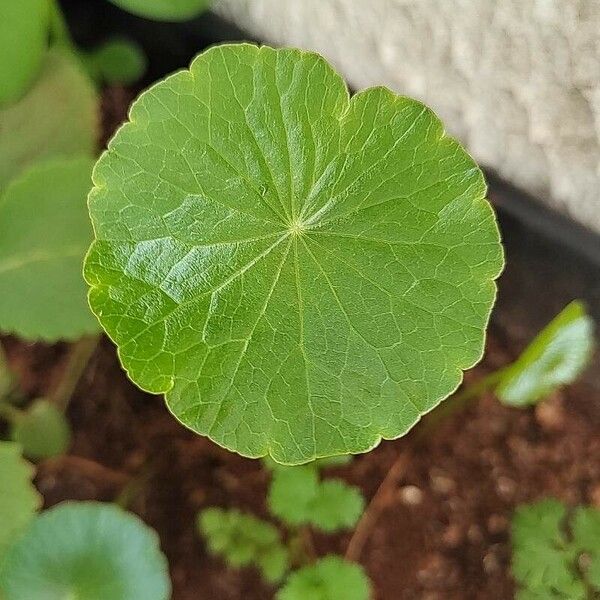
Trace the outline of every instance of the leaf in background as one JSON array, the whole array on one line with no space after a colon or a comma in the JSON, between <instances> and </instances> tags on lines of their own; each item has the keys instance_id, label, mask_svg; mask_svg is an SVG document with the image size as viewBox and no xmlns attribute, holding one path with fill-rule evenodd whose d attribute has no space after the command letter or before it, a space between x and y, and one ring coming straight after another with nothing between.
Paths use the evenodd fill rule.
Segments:
<instances>
[{"instance_id":1,"label":"leaf in background","mask_svg":"<svg viewBox=\"0 0 600 600\"><path fill-rule=\"evenodd\" d=\"M26 168L44 159L58 156L93 155L97 144L98 126L98 101L93 84L83 72L77 58L57 50L51 50L47 55L43 69L33 88L16 104L0 109L0 191Z\"/></svg>"},{"instance_id":2,"label":"leaf in background","mask_svg":"<svg viewBox=\"0 0 600 600\"><path fill-rule=\"evenodd\" d=\"M283 521L293 526L307 523L310 518L311 503L317 495L320 485L316 469L308 465L289 467L275 469L272 476L272 481L268 495L268 505L271 513Z\"/></svg>"},{"instance_id":3,"label":"leaf in background","mask_svg":"<svg viewBox=\"0 0 600 600\"><path fill-rule=\"evenodd\" d=\"M547 396L556 389L573 382L587 365L592 353L594 343L593 334L593 321L586 313L584 305L578 301L573 301L558 314L538 335L525 350L514 364L506 369L495 392L504 404L515 406L523 406L533 404Z\"/></svg>"},{"instance_id":4,"label":"leaf in background","mask_svg":"<svg viewBox=\"0 0 600 600\"><path fill-rule=\"evenodd\" d=\"M46 340L73 339L98 330L98 323L90 311L86 299L86 289L82 274L83 258L92 236L91 226L86 207L86 196L91 186L90 176L93 160L88 157L50 161L34 166L11 184L0 198L0 331L13 333L25 338Z\"/></svg>"},{"instance_id":5,"label":"leaf in background","mask_svg":"<svg viewBox=\"0 0 600 600\"><path fill-rule=\"evenodd\" d=\"M7 551L27 527L42 503L41 498L31 481L34 474L34 468L22 458L20 446L16 443L0 441L0 566Z\"/></svg>"},{"instance_id":6,"label":"leaf in background","mask_svg":"<svg viewBox=\"0 0 600 600\"><path fill-rule=\"evenodd\" d=\"M364 509L364 499L358 488L349 485L341 480L329 479L321 483L317 494L311 503L310 522L315 526L326 532L332 532L340 529L351 528L357 523Z\"/></svg>"},{"instance_id":7,"label":"leaf in background","mask_svg":"<svg viewBox=\"0 0 600 600\"><path fill-rule=\"evenodd\" d=\"M565 533L567 512L565 506L556 500L550 499L527 505L523 505L517 509L513 518L512 529L513 556L512 565L513 574L518 583L523 587L523 591L516 596L520 599L542 597L570 600L582 600L586 598L585 587L576 575L574 567L577 556L577 550L569 545Z\"/></svg>"},{"instance_id":8,"label":"leaf in background","mask_svg":"<svg viewBox=\"0 0 600 600\"><path fill-rule=\"evenodd\" d=\"M303 568L291 574L286 584L277 594L276 600L368 600L370 592L370 585L368 579L360 565L348 562L337 556L328 556L319 560L315 564Z\"/></svg>"},{"instance_id":9,"label":"leaf in background","mask_svg":"<svg viewBox=\"0 0 600 600\"><path fill-rule=\"evenodd\" d=\"M47 400L42 398L34 401L30 406L11 423L11 436L14 441L20 444L23 450L23 454L32 459L42 459L63 454L69 447L71 440L71 432L69 424L64 414L53 404Z\"/></svg>"},{"instance_id":10,"label":"leaf in background","mask_svg":"<svg viewBox=\"0 0 600 600\"><path fill-rule=\"evenodd\" d=\"M146 71L147 65L146 57L140 46L132 40L115 38L108 41L92 51L81 56L86 68L93 78L100 83L130 85L138 81Z\"/></svg>"},{"instance_id":11,"label":"leaf in background","mask_svg":"<svg viewBox=\"0 0 600 600\"><path fill-rule=\"evenodd\" d=\"M350 97L339 75L318 54L241 44L213 47L195 58L190 71L181 71L150 88L131 106L130 121L119 130L95 168L90 210L97 234L85 266L92 308L119 349L121 359L132 380L148 392L165 393L169 408L184 425L243 455L254 457L269 454L280 463L297 464L326 456L368 451L381 440L400 437L460 384L463 371L481 359L484 336L503 260L496 220L487 200L483 175L458 143L445 136L439 119L423 105L378 87Z\"/></svg>"},{"instance_id":12,"label":"leaf in background","mask_svg":"<svg viewBox=\"0 0 600 600\"><path fill-rule=\"evenodd\" d=\"M0 99L0 105L7 104L18 100L27 90L34 80L39 71L47 51L48 41L48 32L50 21L50 0L20 0L3 2L0 21ZM0 118L0 125L4 120Z\"/></svg>"},{"instance_id":13,"label":"leaf in background","mask_svg":"<svg viewBox=\"0 0 600 600\"><path fill-rule=\"evenodd\" d=\"M210 5L213 0L109 0L114 4L127 11L142 17L155 20L168 21L182 21L190 19L197 16L206 10Z\"/></svg>"},{"instance_id":14,"label":"leaf in background","mask_svg":"<svg viewBox=\"0 0 600 600\"><path fill-rule=\"evenodd\" d=\"M584 572L587 580L600 594L600 509L589 507L579 507L576 510L572 520L572 530L573 544L580 553L584 553L588 556L587 564L580 567Z\"/></svg>"},{"instance_id":15,"label":"leaf in background","mask_svg":"<svg viewBox=\"0 0 600 600\"><path fill-rule=\"evenodd\" d=\"M221 556L233 567L240 567L255 564L261 571L266 580L273 583L280 581L288 568L288 555L285 547L281 544L279 531L271 524L253 516L242 513L236 509L226 510L218 508L210 508L199 513L197 524L199 532L205 539L211 553Z\"/></svg>"},{"instance_id":16,"label":"leaf in background","mask_svg":"<svg viewBox=\"0 0 600 600\"><path fill-rule=\"evenodd\" d=\"M7 555L0 576L0 589L4 594L4 600L22 600L26 599L63 600L69 598L102 600L166 600L171 597L167 562L160 550L158 535L136 516L114 505L94 502L66 502L41 513Z\"/></svg>"}]
</instances>

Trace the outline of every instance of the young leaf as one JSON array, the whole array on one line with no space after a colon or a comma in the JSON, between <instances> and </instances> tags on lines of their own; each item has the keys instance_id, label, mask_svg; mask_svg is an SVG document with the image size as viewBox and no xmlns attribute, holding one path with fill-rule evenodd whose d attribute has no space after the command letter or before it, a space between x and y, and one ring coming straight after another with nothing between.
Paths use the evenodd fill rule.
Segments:
<instances>
[{"instance_id":1,"label":"young leaf","mask_svg":"<svg viewBox=\"0 0 600 600\"><path fill-rule=\"evenodd\" d=\"M520 507L514 515L512 529L513 553L512 569L515 579L523 588L523 592L518 594L518 599L541 597L568 600L584 600L586 596L585 586L578 577L574 568L578 554L576 549L569 544L565 533L567 511L560 502L551 499Z\"/></svg>"},{"instance_id":2,"label":"young leaf","mask_svg":"<svg viewBox=\"0 0 600 600\"><path fill-rule=\"evenodd\" d=\"M146 57L140 46L131 40L115 38L106 42L91 52L83 55L84 64L94 79L101 83L129 85L134 83L142 77L147 67Z\"/></svg>"},{"instance_id":3,"label":"young leaf","mask_svg":"<svg viewBox=\"0 0 600 600\"><path fill-rule=\"evenodd\" d=\"M595 588L600 594L600 510L589 507L579 507L574 514L572 527L573 543L579 552L588 556L588 564L582 567L589 584Z\"/></svg>"},{"instance_id":4,"label":"young leaf","mask_svg":"<svg viewBox=\"0 0 600 600\"><path fill-rule=\"evenodd\" d=\"M312 466L303 465L293 467L279 468L274 470L268 496L268 505L271 513L286 523L294 526L308 523L310 519L311 504L317 495L320 485L317 472Z\"/></svg>"},{"instance_id":5,"label":"young leaf","mask_svg":"<svg viewBox=\"0 0 600 600\"><path fill-rule=\"evenodd\" d=\"M0 191L25 168L44 159L57 156L92 155L96 148L98 129L98 102L93 84L82 71L77 59L56 49L47 53L43 69L35 84L20 101L0 110Z\"/></svg>"},{"instance_id":6,"label":"young leaf","mask_svg":"<svg viewBox=\"0 0 600 600\"><path fill-rule=\"evenodd\" d=\"M43 339L47 340L72 339L98 330L98 325L87 304L85 284L81 271L84 256L92 236L86 205L86 196L91 186L90 176L93 162L90 158L75 158L49 161L32 167L10 185L0 198L0 322L0 330L13 333L29 339Z\"/></svg>"},{"instance_id":7,"label":"young leaf","mask_svg":"<svg viewBox=\"0 0 600 600\"><path fill-rule=\"evenodd\" d=\"M166 21L182 21L187 20L199 15L207 9L211 3L211 0L154 0L150 1L146 0L109 0L114 4L127 11L139 16L150 19Z\"/></svg>"},{"instance_id":8,"label":"young leaf","mask_svg":"<svg viewBox=\"0 0 600 600\"><path fill-rule=\"evenodd\" d=\"M11 438L23 448L23 454L32 459L41 459L63 454L69 447L71 440L71 432L69 424L64 415L56 406L44 398L37 400L11 423Z\"/></svg>"},{"instance_id":9,"label":"young leaf","mask_svg":"<svg viewBox=\"0 0 600 600\"><path fill-rule=\"evenodd\" d=\"M38 73L47 49L48 41L48 30L50 22L50 0L20 0L16 2L9 1L3 2L0 23L0 74L0 105L9 103L18 100L31 84Z\"/></svg>"},{"instance_id":10,"label":"young leaf","mask_svg":"<svg viewBox=\"0 0 600 600\"><path fill-rule=\"evenodd\" d=\"M319 487L318 493L311 503L310 514L310 522L315 526L326 532L331 532L341 529L354 527L364 510L364 500L360 491L356 488L336 479L330 479L322 482Z\"/></svg>"},{"instance_id":11,"label":"young leaf","mask_svg":"<svg viewBox=\"0 0 600 600\"><path fill-rule=\"evenodd\" d=\"M20 446L16 443L0 441L0 568L7 551L27 527L42 503L41 498L31 481L34 471L31 465L22 458Z\"/></svg>"},{"instance_id":12,"label":"young leaf","mask_svg":"<svg viewBox=\"0 0 600 600\"><path fill-rule=\"evenodd\" d=\"M182 423L229 449L254 458L270 454L278 463L299 464L324 456L368 451L381 440L399 437L457 387L465 370L481 358L484 332L495 296L495 280L503 263L498 231L480 170L457 142L445 136L439 119L423 105L382 88L368 89L350 99L344 81L315 53L239 44L214 47L196 57L189 71L180 71L149 89L131 106L130 121L119 130L95 168L90 210L97 234L85 266L92 308L114 341L131 379L148 392L165 393L169 408Z\"/></svg>"},{"instance_id":13,"label":"young leaf","mask_svg":"<svg viewBox=\"0 0 600 600\"><path fill-rule=\"evenodd\" d=\"M347 485L342 480L331 479L320 482L315 464L308 465L276 468L273 473L272 481L268 496L269 509L272 514L288 524L293 526L309 524L328 532L351 527L356 523L362 512L364 505L363 497L357 488Z\"/></svg>"},{"instance_id":14,"label":"young leaf","mask_svg":"<svg viewBox=\"0 0 600 600\"><path fill-rule=\"evenodd\" d=\"M288 555L285 547L281 544L279 532L273 525L258 519L251 515L244 514L234 509L226 510L215 508L210 508L201 512L198 516L198 529L202 536L206 539L209 550L214 554L223 556L232 567L240 567L254 564L260 569L265 579L270 582L275 583L281 580L288 568Z\"/></svg>"},{"instance_id":15,"label":"young leaf","mask_svg":"<svg viewBox=\"0 0 600 600\"><path fill-rule=\"evenodd\" d=\"M314 564L303 568L291 574L286 584L277 594L277 600L368 600L370 592L370 585L368 579L360 565L347 562L336 556L327 556Z\"/></svg>"},{"instance_id":16,"label":"young leaf","mask_svg":"<svg viewBox=\"0 0 600 600\"><path fill-rule=\"evenodd\" d=\"M69 598L103 600L166 600L171 597L167 561L160 551L158 536L138 518L114 505L91 502L66 502L41 514L9 552L0 571L0 587L4 600L22 600L26 599L63 600Z\"/></svg>"},{"instance_id":17,"label":"young leaf","mask_svg":"<svg viewBox=\"0 0 600 600\"><path fill-rule=\"evenodd\" d=\"M574 301L559 313L538 335L525 350L516 362L507 369L495 391L504 404L515 406L523 406L535 403L559 387L573 382L587 365L593 349L593 321L586 313L584 305L578 301Z\"/></svg>"}]
</instances>

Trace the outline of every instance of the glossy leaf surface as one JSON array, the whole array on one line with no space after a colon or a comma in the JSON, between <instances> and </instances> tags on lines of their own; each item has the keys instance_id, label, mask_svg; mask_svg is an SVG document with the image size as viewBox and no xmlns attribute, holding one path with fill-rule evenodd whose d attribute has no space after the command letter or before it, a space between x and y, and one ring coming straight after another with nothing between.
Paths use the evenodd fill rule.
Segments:
<instances>
[{"instance_id":1,"label":"glossy leaf surface","mask_svg":"<svg viewBox=\"0 0 600 600\"><path fill-rule=\"evenodd\" d=\"M6 552L17 540L29 524L42 504L42 500L32 483L34 468L22 458L21 447L16 443L0 441L0 566L2 563Z\"/></svg>"},{"instance_id":2,"label":"glossy leaf surface","mask_svg":"<svg viewBox=\"0 0 600 600\"><path fill-rule=\"evenodd\" d=\"M73 598L81 600L167 600L170 596L170 584L166 559L160 551L157 535L138 518L114 505L91 502L66 502L44 512L38 517L8 554L0 574L0 587L4 600L22 600L26 599L62 600Z\"/></svg>"},{"instance_id":3,"label":"glossy leaf surface","mask_svg":"<svg viewBox=\"0 0 600 600\"><path fill-rule=\"evenodd\" d=\"M211 0L109 0L121 8L136 15L150 19L168 21L181 21L189 19L199 15L207 9L211 3Z\"/></svg>"},{"instance_id":4,"label":"glossy leaf surface","mask_svg":"<svg viewBox=\"0 0 600 600\"><path fill-rule=\"evenodd\" d=\"M121 128L96 166L89 206L97 235L85 267L92 308L119 349L121 359L132 380L145 390L165 394L169 408L186 426L245 456L270 456L282 463L297 464L325 456L368 451L383 438L400 437L460 384L463 370L480 360L486 327L503 261L495 217L485 197L483 174L457 142L445 136L440 121L423 105L378 87L350 97L343 81L321 57L311 53L240 44L215 47L196 57L189 71L181 71L146 91L132 106L129 123Z\"/></svg>"},{"instance_id":5,"label":"glossy leaf surface","mask_svg":"<svg viewBox=\"0 0 600 600\"><path fill-rule=\"evenodd\" d=\"M293 573L289 578L286 584L277 594L277 600L368 600L370 587L369 581L360 565L348 562L337 556L327 556L314 564L303 568Z\"/></svg>"},{"instance_id":6,"label":"glossy leaf surface","mask_svg":"<svg viewBox=\"0 0 600 600\"><path fill-rule=\"evenodd\" d=\"M50 23L50 0L20 0L3 2L0 18L0 105L8 104L17 100L22 96L33 82L43 62L48 46L48 31Z\"/></svg>"},{"instance_id":7,"label":"glossy leaf surface","mask_svg":"<svg viewBox=\"0 0 600 600\"><path fill-rule=\"evenodd\" d=\"M50 340L73 339L98 330L98 324L87 304L85 283L82 274L83 258L93 234L86 206L86 196L91 186L91 172L93 160L89 158L74 158L41 163L29 169L9 186L0 198L0 323L0 331L13 333L25 338Z\"/></svg>"},{"instance_id":8,"label":"glossy leaf surface","mask_svg":"<svg viewBox=\"0 0 600 600\"><path fill-rule=\"evenodd\" d=\"M44 159L61 156L93 155L97 144L98 126L98 102L93 84L84 73L77 59L59 50L53 50L47 53L42 70L31 89L16 103L0 109L0 191L26 168Z\"/></svg>"},{"instance_id":9,"label":"glossy leaf surface","mask_svg":"<svg viewBox=\"0 0 600 600\"><path fill-rule=\"evenodd\" d=\"M495 392L505 405L520 406L533 404L547 396L557 388L572 383L580 374L587 365L592 353L594 343L593 332L593 320L586 313L584 305L577 300L571 303L548 324L524 351L516 362L507 369Z\"/></svg>"}]
</instances>

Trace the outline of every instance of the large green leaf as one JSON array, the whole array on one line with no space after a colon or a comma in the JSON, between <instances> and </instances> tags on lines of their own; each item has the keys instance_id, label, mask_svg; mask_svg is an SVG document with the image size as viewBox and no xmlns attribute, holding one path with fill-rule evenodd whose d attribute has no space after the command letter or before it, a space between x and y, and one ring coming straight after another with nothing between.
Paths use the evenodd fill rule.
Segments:
<instances>
[{"instance_id":1,"label":"large green leaf","mask_svg":"<svg viewBox=\"0 0 600 600\"><path fill-rule=\"evenodd\" d=\"M25 92L36 76L42 63L48 44L48 32L50 21L50 0L20 0L3 2L0 17L0 86L0 105L15 101Z\"/></svg>"},{"instance_id":2,"label":"large green leaf","mask_svg":"<svg viewBox=\"0 0 600 600\"><path fill-rule=\"evenodd\" d=\"M92 159L83 157L48 161L32 167L10 185L0 198L0 331L15 333L25 338L51 340L76 338L98 330L98 323L89 309L86 298L86 287L82 275L83 258L93 235L86 207L86 196L91 186Z\"/></svg>"},{"instance_id":3,"label":"large green leaf","mask_svg":"<svg viewBox=\"0 0 600 600\"><path fill-rule=\"evenodd\" d=\"M113 505L90 502L67 502L42 513L8 553L0 573L0 589L4 594L4 600L70 600L167 600L170 596L170 586L167 563L159 548L158 538L154 532L135 516Z\"/></svg>"},{"instance_id":4,"label":"large green leaf","mask_svg":"<svg viewBox=\"0 0 600 600\"><path fill-rule=\"evenodd\" d=\"M559 387L573 382L587 365L592 353L594 343L593 332L593 321L586 313L584 305L578 301L573 301L550 322L531 343L521 355L518 360L503 372L502 378L496 390L498 397L506 404L514 406L522 406L535 403Z\"/></svg>"},{"instance_id":5,"label":"large green leaf","mask_svg":"<svg viewBox=\"0 0 600 600\"><path fill-rule=\"evenodd\" d=\"M94 153L97 144L98 126L98 102L93 84L83 72L77 58L57 50L52 50L47 54L43 69L34 86L18 102L0 110L0 191L25 168L43 159L61 155L68 156Z\"/></svg>"},{"instance_id":6,"label":"large green leaf","mask_svg":"<svg viewBox=\"0 0 600 600\"><path fill-rule=\"evenodd\" d=\"M319 560L314 564L303 568L293 573L286 584L277 594L277 600L368 600L370 585L368 579L360 565L344 561L341 557L331 555Z\"/></svg>"},{"instance_id":7,"label":"large green leaf","mask_svg":"<svg viewBox=\"0 0 600 600\"><path fill-rule=\"evenodd\" d=\"M459 385L463 371L481 359L485 329L496 292L494 281L503 263L498 231L481 172L457 142L445 136L437 116L418 102L377 87L350 98L344 82L321 57L312 53L241 44L215 47L198 56L191 66L149 89L132 106L129 123L121 128L96 166L89 203L96 234L85 268L92 308L114 341L130 377L144 390L166 394L169 408L185 425L234 451L254 457L270 454L279 462L294 464L329 455L367 451L381 440L401 436Z\"/></svg>"},{"instance_id":8,"label":"large green leaf","mask_svg":"<svg viewBox=\"0 0 600 600\"><path fill-rule=\"evenodd\" d=\"M0 441L0 566L7 551L27 527L41 504L41 499L31 481L34 471L30 464L23 459L21 453L21 447L16 443Z\"/></svg>"},{"instance_id":9,"label":"large green leaf","mask_svg":"<svg viewBox=\"0 0 600 600\"><path fill-rule=\"evenodd\" d=\"M114 4L134 14L150 19L169 21L181 21L193 18L207 9L213 0L110 0Z\"/></svg>"}]
</instances>

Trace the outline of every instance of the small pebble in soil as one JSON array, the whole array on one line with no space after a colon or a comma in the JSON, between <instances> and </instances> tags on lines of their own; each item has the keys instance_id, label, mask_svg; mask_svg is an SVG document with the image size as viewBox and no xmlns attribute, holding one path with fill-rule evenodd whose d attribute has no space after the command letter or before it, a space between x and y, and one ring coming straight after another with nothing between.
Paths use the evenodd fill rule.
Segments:
<instances>
[{"instance_id":1,"label":"small pebble in soil","mask_svg":"<svg viewBox=\"0 0 600 600\"><path fill-rule=\"evenodd\" d=\"M537 422L541 427L543 429L550 432L556 432L564 429L565 421L565 417L560 396L556 395L538 404L535 408L535 417Z\"/></svg>"},{"instance_id":2,"label":"small pebble in soil","mask_svg":"<svg viewBox=\"0 0 600 600\"><path fill-rule=\"evenodd\" d=\"M444 531L442 535L442 541L445 546L452 549L456 548L462 544L464 540L464 533L461 527L457 524L450 524Z\"/></svg>"},{"instance_id":3,"label":"small pebble in soil","mask_svg":"<svg viewBox=\"0 0 600 600\"><path fill-rule=\"evenodd\" d=\"M487 521L487 528L490 534L497 535L505 532L508 528L509 524L508 519L504 515L498 514L492 514Z\"/></svg>"},{"instance_id":4,"label":"small pebble in soil","mask_svg":"<svg viewBox=\"0 0 600 600\"><path fill-rule=\"evenodd\" d=\"M497 545L493 545L486 553L483 558L483 568L486 574L491 575L498 572L502 570L502 565L500 560L497 554Z\"/></svg>"},{"instance_id":5,"label":"small pebble in soil","mask_svg":"<svg viewBox=\"0 0 600 600\"><path fill-rule=\"evenodd\" d=\"M425 588L434 589L444 587L446 590L457 578L457 570L449 559L438 553L433 553L426 557L422 567L417 572L417 578Z\"/></svg>"},{"instance_id":6,"label":"small pebble in soil","mask_svg":"<svg viewBox=\"0 0 600 600\"><path fill-rule=\"evenodd\" d=\"M419 487L413 485L409 485L403 487L398 490L398 495L399 499L403 504L411 506L415 506L421 504L423 497L423 493Z\"/></svg>"},{"instance_id":7,"label":"small pebble in soil","mask_svg":"<svg viewBox=\"0 0 600 600\"><path fill-rule=\"evenodd\" d=\"M517 486L515 481L505 476L499 476L496 482L496 489L500 497L505 500L509 501L513 499L517 490Z\"/></svg>"},{"instance_id":8,"label":"small pebble in soil","mask_svg":"<svg viewBox=\"0 0 600 600\"><path fill-rule=\"evenodd\" d=\"M484 538L481 528L476 524L471 524L468 529L467 533L467 537L470 542L474 544L478 544L482 542Z\"/></svg>"},{"instance_id":9,"label":"small pebble in soil","mask_svg":"<svg viewBox=\"0 0 600 600\"><path fill-rule=\"evenodd\" d=\"M456 488L456 484L454 480L448 476L442 471L432 469L429 474L431 485L433 491L441 495L448 495L452 493Z\"/></svg>"}]
</instances>

